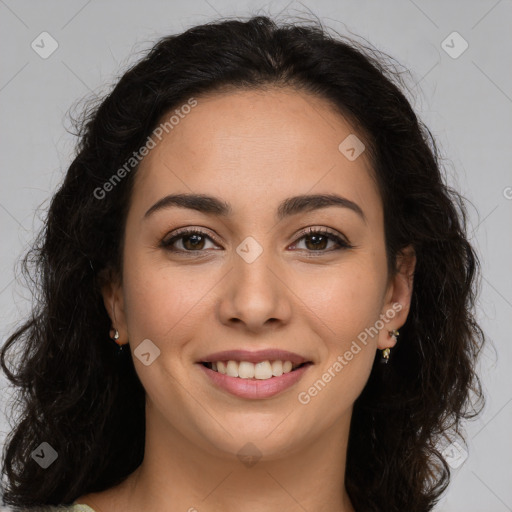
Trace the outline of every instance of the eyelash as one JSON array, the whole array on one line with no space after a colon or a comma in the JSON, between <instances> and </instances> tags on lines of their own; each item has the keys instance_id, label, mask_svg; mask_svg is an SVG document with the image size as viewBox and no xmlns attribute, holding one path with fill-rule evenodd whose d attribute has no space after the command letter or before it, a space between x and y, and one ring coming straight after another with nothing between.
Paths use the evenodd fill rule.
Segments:
<instances>
[{"instance_id":1,"label":"eyelash","mask_svg":"<svg viewBox=\"0 0 512 512\"><path fill-rule=\"evenodd\" d=\"M323 255L323 254L335 251L354 248L354 246L350 244L339 236L324 228L311 228L311 227L300 233L298 238L294 245L307 236L316 235L320 235L328 238L328 239L337 243L339 247L334 249L313 251L315 250L302 249L310 252L312 257ZM172 252L177 253L194 255L205 251L204 249L194 250L195 251L176 249L172 248L174 242L192 235L199 235L209 239L213 242L217 244L216 240L215 240L204 232L198 229L191 228L191 229L186 228L176 233L172 238L161 241L160 246L166 250Z\"/></svg>"}]
</instances>

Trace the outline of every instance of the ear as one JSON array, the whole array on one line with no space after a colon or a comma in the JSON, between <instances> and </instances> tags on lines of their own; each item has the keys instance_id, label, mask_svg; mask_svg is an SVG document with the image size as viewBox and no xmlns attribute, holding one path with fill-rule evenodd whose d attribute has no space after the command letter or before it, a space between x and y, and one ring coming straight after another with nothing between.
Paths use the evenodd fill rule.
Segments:
<instances>
[{"instance_id":1,"label":"ear","mask_svg":"<svg viewBox=\"0 0 512 512\"><path fill-rule=\"evenodd\" d=\"M397 271L395 275L390 276L385 298L381 318L387 319L384 328L380 330L377 343L378 349L393 348L397 341L395 337L390 336L389 332L400 327L405 324L410 308L411 296L412 298L414 272L416 265L416 255L413 247L410 245L400 251L397 256L396 263Z\"/></svg>"},{"instance_id":2,"label":"ear","mask_svg":"<svg viewBox=\"0 0 512 512\"><path fill-rule=\"evenodd\" d=\"M124 344L128 342L128 337L124 302L123 289L120 277L117 272L110 269L105 269L98 275L102 297L113 328L118 330L119 334L119 343Z\"/></svg>"}]
</instances>

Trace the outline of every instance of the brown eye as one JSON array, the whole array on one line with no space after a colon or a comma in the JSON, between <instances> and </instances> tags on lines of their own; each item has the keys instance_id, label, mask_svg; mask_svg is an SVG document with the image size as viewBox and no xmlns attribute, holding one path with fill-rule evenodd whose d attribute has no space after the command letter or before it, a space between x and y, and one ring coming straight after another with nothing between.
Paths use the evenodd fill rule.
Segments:
<instances>
[{"instance_id":1,"label":"brown eye","mask_svg":"<svg viewBox=\"0 0 512 512\"><path fill-rule=\"evenodd\" d=\"M323 253L341 249L354 247L337 235L324 229L317 229L311 228L297 240L305 240L305 250L312 252L319 252ZM327 249L329 242L334 242L338 247Z\"/></svg>"},{"instance_id":2,"label":"brown eye","mask_svg":"<svg viewBox=\"0 0 512 512\"><path fill-rule=\"evenodd\" d=\"M168 239L161 242L162 247L168 250L178 252L188 252L201 251L205 249L205 244L207 240L213 241L210 237L200 230L185 230ZM176 242L181 242L182 247L175 248Z\"/></svg>"},{"instance_id":3,"label":"brown eye","mask_svg":"<svg viewBox=\"0 0 512 512\"><path fill-rule=\"evenodd\" d=\"M313 235L308 235L304 237L306 246L308 250L319 250L326 249L329 241L333 241L329 239L331 238L324 235L312 234Z\"/></svg>"},{"instance_id":4,"label":"brown eye","mask_svg":"<svg viewBox=\"0 0 512 512\"><path fill-rule=\"evenodd\" d=\"M186 253L203 252L208 248L204 246L209 241L215 245L214 240L203 231L195 229L182 230L170 238L166 239L161 242L161 247L169 251L177 253ZM309 228L297 241L305 240L305 249L298 248L309 252L321 254L343 249L352 248L353 246L336 234L324 229L319 229ZM329 247L329 242L334 242L334 247ZM175 245L180 242L181 247ZM292 247L296 248L297 243Z\"/></svg>"}]
</instances>

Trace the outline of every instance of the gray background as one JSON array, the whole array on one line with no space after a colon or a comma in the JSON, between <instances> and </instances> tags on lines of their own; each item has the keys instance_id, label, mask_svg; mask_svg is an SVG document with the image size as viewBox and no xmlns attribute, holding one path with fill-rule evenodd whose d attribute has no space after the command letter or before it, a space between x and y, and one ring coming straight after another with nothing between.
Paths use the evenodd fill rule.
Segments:
<instances>
[{"instance_id":1,"label":"gray background","mask_svg":"<svg viewBox=\"0 0 512 512\"><path fill-rule=\"evenodd\" d=\"M434 133L445 157L449 182L470 200L471 237L482 260L483 275L478 318L497 351L488 345L481 360L481 373L488 402L480 419L465 424L470 456L453 472L451 485L436 511L495 512L512 511L511 467L512 463L512 347L510 333L512 310L512 168L512 123L511 38L512 6L511 0L459 1L429 1L411 0L377 1L321 0L298 3L213 0L123 2L119 0L26 1L0 0L0 32L2 63L0 79L1 151L0 221L2 242L0 246L0 328L2 342L29 307L31 293L15 282L14 263L23 254L40 224L39 206L44 209L69 164L75 141L65 130L70 124L65 114L84 96L104 93L120 73L159 37L223 16L276 15L281 11L293 16L313 12L329 26L342 33L362 36L412 70L413 106ZM50 33L60 46L51 56L44 60L30 46L43 31ZM441 43L456 30L470 46L455 59L444 50ZM4 415L0 424L0 440L4 439L9 427ZM447 42L457 54L463 42L452 37ZM2 410L8 395L5 386L2 391Z\"/></svg>"}]
</instances>

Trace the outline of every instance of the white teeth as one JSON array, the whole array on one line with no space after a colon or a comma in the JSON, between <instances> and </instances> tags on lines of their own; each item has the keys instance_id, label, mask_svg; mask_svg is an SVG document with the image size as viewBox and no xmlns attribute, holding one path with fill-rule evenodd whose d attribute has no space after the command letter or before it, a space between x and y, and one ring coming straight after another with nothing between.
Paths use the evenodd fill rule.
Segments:
<instances>
[{"instance_id":1,"label":"white teeth","mask_svg":"<svg viewBox=\"0 0 512 512\"><path fill-rule=\"evenodd\" d=\"M272 362L272 375L278 377L276 376L281 376L283 373L283 365L282 361L277 360Z\"/></svg>"},{"instance_id":2,"label":"white teeth","mask_svg":"<svg viewBox=\"0 0 512 512\"><path fill-rule=\"evenodd\" d=\"M269 379L273 376L272 369L272 368L269 361L266 361L258 363L255 366L255 370L254 375L256 379L264 380Z\"/></svg>"},{"instance_id":3,"label":"white teeth","mask_svg":"<svg viewBox=\"0 0 512 512\"><path fill-rule=\"evenodd\" d=\"M231 377L236 377L244 379L251 379L266 380L274 377L278 377L285 373L291 372L294 364L290 361L283 361L277 360L271 362L267 360L254 364L250 362L229 360L230 361L219 361L211 363L213 370Z\"/></svg>"},{"instance_id":4,"label":"white teeth","mask_svg":"<svg viewBox=\"0 0 512 512\"><path fill-rule=\"evenodd\" d=\"M226 374L231 377L238 377L239 375L239 371L238 364L234 361L228 361L226 368Z\"/></svg>"},{"instance_id":5,"label":"white teeth","mask_svg":"<svg viewBox=\"0 0 512 512\"><path fill-rule=\"evenodd\" d=\"M238 362L238 376L243 379L247 379L254 378L255 372L255 365L252 363L243 361L239 363ZM231 363L237 364L235 361L228 361Z\"/></svg>"}]
</instances>

